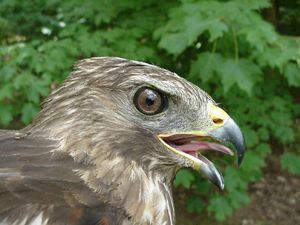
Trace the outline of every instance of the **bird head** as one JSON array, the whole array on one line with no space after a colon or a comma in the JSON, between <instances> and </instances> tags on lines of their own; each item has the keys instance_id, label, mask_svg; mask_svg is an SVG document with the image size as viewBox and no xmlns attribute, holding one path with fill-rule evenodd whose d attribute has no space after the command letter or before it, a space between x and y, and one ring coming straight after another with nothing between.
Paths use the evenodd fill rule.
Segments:
<instances>
[{"instance_id":1,"label":"bird head","mask_svg":"<svg viewBox=\"0 0 300 225\"><path fill-rule=\"evenodd\" d=\"M202 153L206 151L216 151L232 155L233 151L225 145L229 144L237 150L238 163L241 163L245 149L243 136L240 129L225 111L218 107L212 98L200 88L171 72L149 64L118 58L104 57L83 60L79 63L73 73L58 90L53 93L45 103L39 118L43 120L34 123L51 127L56 127L55 133L65 137L64 143L70 150L75 159L96 163L103 163L103 154L112 159L117 156L128 161L133 161L148 171L164 174L173 173L169 176L174 176L173 171L183 167L190 167L200 172L220 188L224 188L224 182L222 176L211 161L204 157ZM68 141L70 137L85 144L86 148Z\"/></svg>"}]
</instances>

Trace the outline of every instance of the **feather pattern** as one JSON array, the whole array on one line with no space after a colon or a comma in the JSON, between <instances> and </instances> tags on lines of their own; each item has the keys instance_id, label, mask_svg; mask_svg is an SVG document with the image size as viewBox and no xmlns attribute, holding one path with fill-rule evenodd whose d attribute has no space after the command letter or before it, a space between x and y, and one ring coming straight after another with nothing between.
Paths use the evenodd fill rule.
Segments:
<instances>
[{"instance_id":1,"label":"feather pattern","mask_svg":"<svg viewBox=\"0 0 300 225\"><path fill-rule=\"evenodd\" d=\"M122 215L121 211L110 206L101 201L96 194L89 189L74 171L80 169L87 169L88 166L76 163L69 155L63 152L57 152L53 151L59 146L57 141L41 137L33 136L15 131L6 131L0 130L0 200L6 204L0 204L0 225L12 224L37 225L58 224L72 224L76 225L95 224L102 224L101 220L106 222L106 224L119 224L114 222L108 222L113 218L117 218L115 214Z\"/></svg>"},{"instance_id":2,"label":"feather pattern","mask_svg":"<svg viewBox=\"0 0 300 225\"><path fill-rule=\"evenodd\" d=\"M110 57L100 57L81 61L66 81L45 100L41 111L33 123L19 131L0 130L0 224L33 225L150 225L154 224L173 225L175 221L171 184L178 167L190 166L191 162L166 150L156 137L158 133L179 130L206 129L209 125L206 103L214 101L205 92L171 72L145 63ZM136 110L132 101L134 94L142 86L154 87L169 96L169 109L157 116L147 117Z\"/></svg>"}]
</instances>

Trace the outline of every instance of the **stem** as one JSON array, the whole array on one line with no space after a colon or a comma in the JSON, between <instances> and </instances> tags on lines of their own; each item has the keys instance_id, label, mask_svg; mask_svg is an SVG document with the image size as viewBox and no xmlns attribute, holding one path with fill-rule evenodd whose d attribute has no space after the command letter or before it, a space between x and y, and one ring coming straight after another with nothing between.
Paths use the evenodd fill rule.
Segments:
<instances>
[{"instance_id":1,"label":"stem","mask_svg":"<svg viewBox=\"0 0 300 225\"><path fill-rule=\"evenodd\" d=\"M296 60L299 67L300 67L300 44L300 39L295 40L297 41L298 49L298 55L299 57L297 57L297 60Z\"/></svg>"},{"instance_id":2,"label":"stem","mask_svg":"<svg viewBox=\"0 0 300 225\"><path fill-rule=\"evenodd\" d=\"M212 47L212 53L215 53L217 48L217 40L215 40Z\"/></svg>"},{"instance_id":3,"label":"stem","mask_svg":"<svg viewBox=\"0 0 300 225\"><path fill-rule=\"evenodd\" d=\"M233 28L232 33L233 37L233 41L235 53L235 57L236 63L239 59L239 50L237 38L236 34Z\"/></svg>"}]
</instances>

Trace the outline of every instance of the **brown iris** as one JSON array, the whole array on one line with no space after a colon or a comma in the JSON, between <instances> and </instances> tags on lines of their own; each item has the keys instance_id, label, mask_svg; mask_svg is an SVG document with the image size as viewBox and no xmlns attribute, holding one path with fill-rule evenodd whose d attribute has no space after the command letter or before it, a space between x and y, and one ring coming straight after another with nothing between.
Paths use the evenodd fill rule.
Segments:
<instances>
[{"instance_id":1,"label":"brown iris","mask_svg":"<svg viewBox=\"0 0 300 225\"><path fill-rule=\"evenodd\" d=\"M134 102L137 109L141 112L147 115L153 115L157 114L161 112L166 108L167 104L167 97L161 93L156 90L147 87L143 87L137 91L134 97Z\"/></svg>"}]
</instances>

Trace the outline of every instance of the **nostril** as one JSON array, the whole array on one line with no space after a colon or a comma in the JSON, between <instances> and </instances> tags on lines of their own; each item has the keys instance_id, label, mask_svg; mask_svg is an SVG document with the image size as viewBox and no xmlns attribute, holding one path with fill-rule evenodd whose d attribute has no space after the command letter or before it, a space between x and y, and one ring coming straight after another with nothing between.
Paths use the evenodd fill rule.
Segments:
<instances>
[{"instance_id":1,"label":"nostril","mask_svg":"<svg viewBox=\"0 0 300 225\"><path fill-rule=\"evenodd\" d=\"M218 125L220 125L224 123L224 120L219 118L213 118L213 122Z\"/></svg>"},{"instance_id":2,"label":"nostril","mask_svg":"<svg viewBox=\"0 0 300 225\"><path fill-rule=\"evenodd\" d=\"M217 127L221 127L222 126L226 123L227 123L228 118L230 118L226 112L222 109L214 105L211 105L209 117L210 117L210 121L214 123L212 124Z\"/></svg>"}]
</instances>

